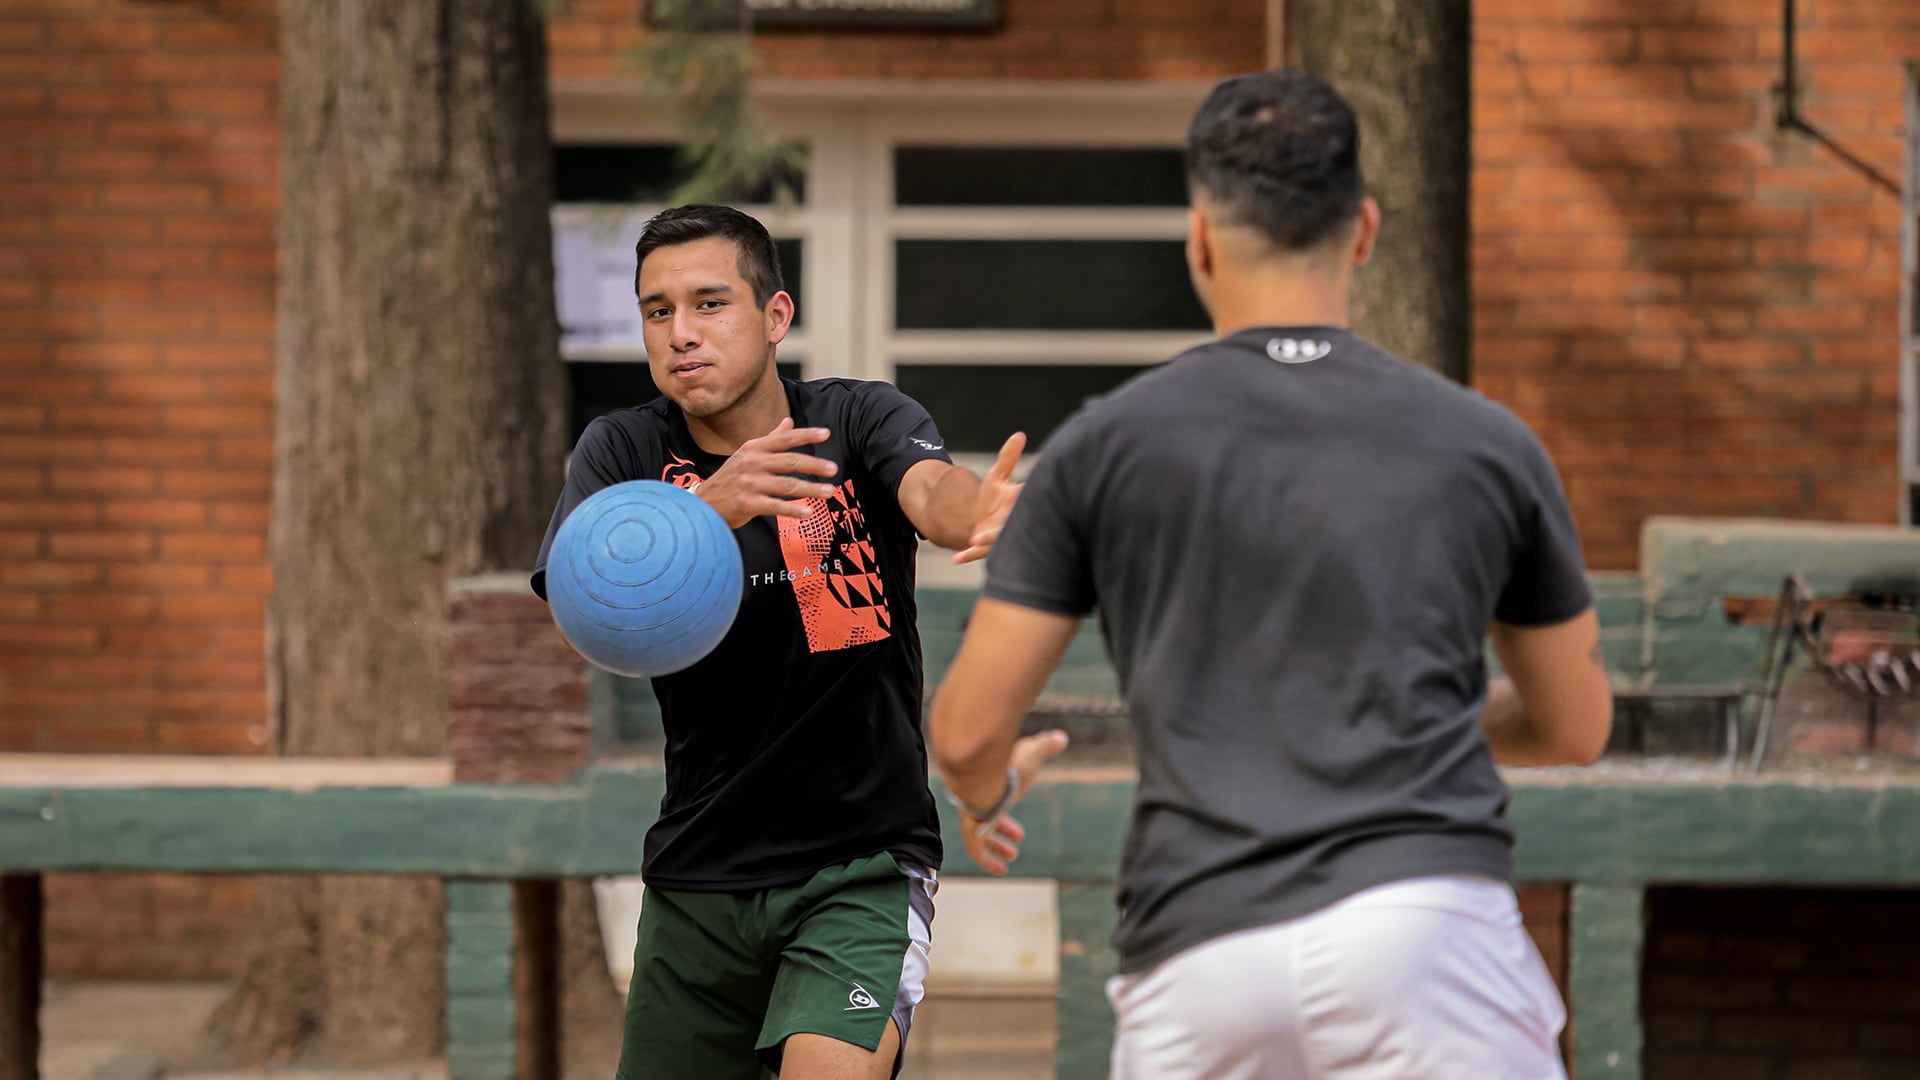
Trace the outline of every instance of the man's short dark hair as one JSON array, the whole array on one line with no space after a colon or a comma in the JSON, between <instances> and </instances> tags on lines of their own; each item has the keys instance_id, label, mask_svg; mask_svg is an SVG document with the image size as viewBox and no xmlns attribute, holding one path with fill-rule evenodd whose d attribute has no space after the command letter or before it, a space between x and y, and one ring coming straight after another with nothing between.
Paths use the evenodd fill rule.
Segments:
<instances>
[{"instance_id":1,"label":"man's short dark hair","mask_svg":"<svg viewBox=\"0 0 1920 1080\"><path fill-rule=\"evenodd\" d=\"M1228 222L1258 230L1280 251L1301 251L1324 241L1355 219L1364 195L1357 122L1349 104L1326 81L1298 69L1282 68L1221 80L1197 112L1189 129L1186 165L1190 191L1206 197Z\"/></svg>"},{"instance_id":2,"label":"man's short dark hair","mask_svg":"<svg viewBox=\"0 0 1920 1080\"><path fill-rule=\"evenodd\" d=\"M738 272L752 289L756 305L763 309L774 295L785 287L775 245L764 225L756 219L732 207L716 204L692 203L660 211L645 222L636 246L636 284L640 267L651 252L662 247L682 245L711 237L720 237L733 241L739 250Z\"/></svg>"}]
</instances>

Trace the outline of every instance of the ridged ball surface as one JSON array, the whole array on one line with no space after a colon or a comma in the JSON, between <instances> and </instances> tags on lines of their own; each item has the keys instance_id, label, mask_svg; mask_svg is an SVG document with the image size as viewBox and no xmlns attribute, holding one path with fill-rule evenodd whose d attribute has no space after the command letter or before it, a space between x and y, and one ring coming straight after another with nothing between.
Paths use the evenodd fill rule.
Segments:
<instances>
[{"instance_id":1,"label":"ridged ball surface","mask_svg":"<svg viewBox=\"0 0 1920 1080\"><path fill-rule=\"evenodd\" d=\"M662 481L629 481L605 488L588 497L562 522L547 561L547 591L554 619L569 643L586 659L616 674L650 678L679 671L705 657L724 638L739 609L743 588L743 567L738 545L721 516L697 495Z\"/></svg>"}]
</instances>

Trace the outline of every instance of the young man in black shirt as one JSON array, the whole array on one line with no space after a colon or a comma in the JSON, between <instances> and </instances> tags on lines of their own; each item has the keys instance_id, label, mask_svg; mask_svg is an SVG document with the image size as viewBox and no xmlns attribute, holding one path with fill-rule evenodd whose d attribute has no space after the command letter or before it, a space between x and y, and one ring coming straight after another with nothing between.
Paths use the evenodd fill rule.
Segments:
<instances>
[{"instance_id":1,"label":"young man in black shirt","mask_svg":"<svg viewBox=\"0 0 1920 1080\"><path fill-rule=\"evenodd\" d=\"M1120 874L1115 1080L1382 1080L1411 1077L1537 1080L1563 1075L1554 1042L1565 1013L1520 920L1512 890L1507 793L1494 765L1591 762L1603 749L1611 698L1577 537L1552 463L1529 429L1502 407L1371 345L1346 330L1353 270L1371 251L1380 211L1362 192L1354 114L1329 85L1286 69L1221 82L1194 118L1189 137L1189 267L1218 337L1087 406L1050 439L989 561L987 584L933 711L932 750L963 811L970 853L989 870L1005 872L1005 806L1031 783L1041 757L1014 735L1082 617L1097 609L1135 730L1140 779ZM1489 634L1510 679L1487 683L1482 651Z\"/></svg>"},{"instance_id":2,"label":"young man in black shirt","mask_svg":"<svg viewBox=\"0 0 1920 1080\"><path fill-rule=\"evenodd\" d=\"M971 560L984 555L1019 490L1010 475L1025 440L1012 436L984 481L951 463L934 423L918 404L885 383L832 379L796 382L777 376L774 356L794 317L769 234L758 221L730 207L689 204L650 218L637 245L636 287L658 400L595 419L580 438L531 583L544 598L547 554L560 523L588 494L624 480L661 480L694 490L735 529L747 581L733 628L712 653L684 671L653 680L665 723L667 795L643 848L644 899L619 1077L623 1080L756 1078L768 1068L789 1079L892 1076L922 991L941 844L920 725L923 680L913 587L918 534Z\"/></svg>"}]
</instances>

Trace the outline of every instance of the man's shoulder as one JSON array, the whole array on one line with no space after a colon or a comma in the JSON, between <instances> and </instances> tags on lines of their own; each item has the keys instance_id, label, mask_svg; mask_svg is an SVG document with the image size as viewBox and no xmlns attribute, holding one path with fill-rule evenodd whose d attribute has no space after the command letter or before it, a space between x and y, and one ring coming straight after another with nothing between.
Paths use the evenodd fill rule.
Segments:
<instances>
[{"instance_id":1,"label":"man's shoulder","mask_svg":"<svg viewBox=\"0 0 1920 1080\"><path fill-rule=\"evenodd\" d=\"M583 440L590 437L601 440L622 437L648 437L667 434L671 429L670 411L671 401L662 396L643 404L616 409L600 415L589 422L582 436Z\"/></svg>"},{"instance_id":2,"label":"man's shoulder","mask_svg":"<svg viewBox=\"0 0 1920 1080\"><path fill-rule=\"evenodd\" d=\"M823 377L807 380L785 380L790 389L801 401L847 405L881 399L907 399L906 395L891 383L878 380L866 380L847 377Z\"/></svg>"},{"instance_id":3,"label":"man's shoulder","mask_svg":"<svg viewBox=\"0 0 1920 1080\"><path fill-rule=\"evenodd\" d=\"M1518 449L1537 442L1533 432L1523 420L1507 406L1469 385L1458 382L1426 366L1395 357L1404 378L1417 385L1422 404L1440 415L1458 418L1456 429L1462 436L1496 444L1511 449Z\"/></svg>"},{"instance_id":4,"label":"man's shoulder","mask_svg":"<svg viewBox=\"0 0 1920 1080\"><path fill-rule=\"evenodd\" d=\"M623 471L644 467L669 441L672 427L668 410L670 403L663 397L646 404L618 409L602 414L588 423L577 442L576 457L584 453L596 459L620 465Z\"/></svg>"},{"instance_id":5,"label":"man's shoulder","mask_svg":"<svg viewBox=\"0 0 1920 1080\"><path fill-rule=\"evenodd\" d=\"M1357 354L1376 362L1382 371L1399 381L1404 393L1419 399L1423 406L1474 422L1472 430L1504 437L1532 438L1530 429L1504 404L1488 397L1473 386L1459 382L1431 366L1399 355L1367 339L1352 336L1349 346Z\"/></svg>"},{"instance_id":6,"label":"man's shoulder","mask_svg":"<svg viewBox=\"0 0 1920 1080\"><path fill-rule=\"evenodd\" d=\"M1130 428L1144 421L1150 422L1166 413L1171 402L1184 399L1195 391L1190 366L1204 361L1217 351L1221 342L1212 340L1184 350L1160 364L1142 369L1107 391L1087 397L1060 431L1083 439L1116 427Z\"/></svg>"},{"instance_id":7,"label":"man's shoulder","mask_svg":"<svg viewBox=\"0 0 1920 1080\"><path fill-rule=\"evenodd\" d=\"M921 451L938 452L944 446L923 440L918 429L929 420L926 408L889 382L837 377L787 383L798 421L822 425L846 434L857 442L870 439L892 440L915 443Z\"/></svg>"}]
</instances>

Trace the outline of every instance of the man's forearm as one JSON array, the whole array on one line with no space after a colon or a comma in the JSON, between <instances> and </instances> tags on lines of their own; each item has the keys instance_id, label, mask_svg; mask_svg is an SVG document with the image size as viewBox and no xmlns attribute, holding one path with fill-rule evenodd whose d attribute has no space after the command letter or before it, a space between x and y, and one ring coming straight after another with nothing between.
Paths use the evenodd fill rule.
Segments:
<instances>
[{"instance_id":1,"label":"man's forearm","mask_svg":"<svg viewBox=\"0 0 1920 1080\"><path fill-rule=\"evenodd\" d=\"M994 806L1006 792L1010 781L1008 772L1011 746L993 748L1001 752L981 754L964 761L944 761L940 763L939 771L949 790L964 806L982 810Z\"/></svg>"},{"instance_id":2,"label":"man's forearm","mask_svg":"<svg viewBox=\"0 0 1920 1080\"><path fill-rule=\"evenodd\" d=\"M969 469L954 465L942 473L932 490L927 506L929 520L924 532L928 540L947 550L958 551L968 548L976 524L975 517L981 482Z\"/></svg>"},{"instance_id":3,"label":"man's forearm","mask_svg":"<svg viewBox=\"0 0 1920 1080\"><path fill-rule=\"evenodd\" d=\"M1016 707L1013 696L999 692L998 684L983 686L979 678L968 678L960 657L935 697L929 719L929 747L934 765L953 796L968 808L983 809L993 806L1006 790L1011 756L1025 710Z\"/></svg>"}]
</instances>

